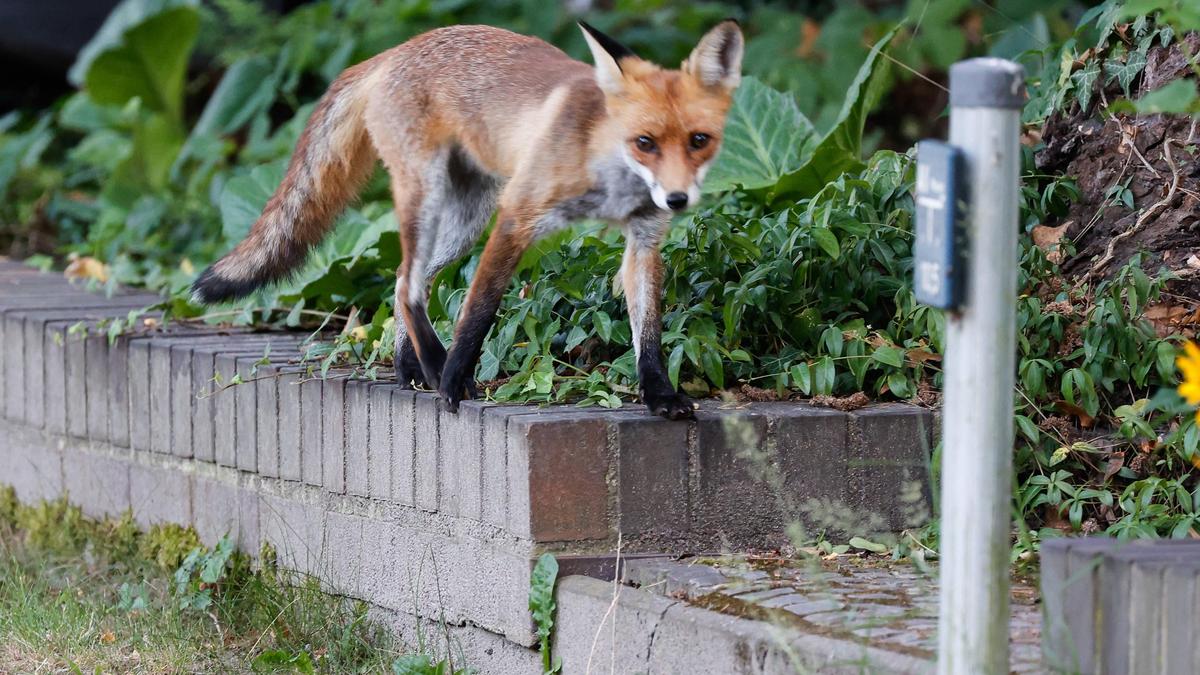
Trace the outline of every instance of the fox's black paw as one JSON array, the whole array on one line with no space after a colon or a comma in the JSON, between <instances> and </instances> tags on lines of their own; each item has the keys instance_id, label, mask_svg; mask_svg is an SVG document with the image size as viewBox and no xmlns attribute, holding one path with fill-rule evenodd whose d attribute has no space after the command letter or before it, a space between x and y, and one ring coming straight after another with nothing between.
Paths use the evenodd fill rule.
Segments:
<instances>
[{"instance_id":1,"label":"fox's black paw","mask_svg":"<svg viewBox=\"0 0 1200 675\"><path fill-rule=\"evenodd\" d=\"M395 367L397 386L401 389L410 389L414 387L425 389L432 389L426 379L419 360L411 344L406 342L406 346L401 348L399 356L396 358Z\"/></svg>"},{"instance_id":2,"label":"fox's black paw","mask_svg":"<svg viewBox=\"0 0 1200 675\"><path fill-rule=\"evenodd\" d=\"M473 379L444 371L438 391L442 407L446 412L457 413L459 408L459 403L463 400L475 399L477 395L476 385Z\"/></svg>"},{"instance_id":3,"label":"fox's black paw","mask_svg":"<svg viewBox=\"0 0 1200 675\"><path fill-rule=\"evenodd\" d=\"M694 405L690 398L683 394L668 389L660 391L642 391L641 398L652 413L671 420L694 419Z\"/></svg>"}]
</instances>

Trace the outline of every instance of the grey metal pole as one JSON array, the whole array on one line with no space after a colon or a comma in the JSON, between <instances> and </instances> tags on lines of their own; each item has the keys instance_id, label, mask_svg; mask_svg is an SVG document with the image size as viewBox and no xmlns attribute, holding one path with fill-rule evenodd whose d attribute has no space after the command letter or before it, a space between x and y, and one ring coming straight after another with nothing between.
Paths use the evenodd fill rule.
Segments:
<instances>
[{"instance_id":1,"label":"grey metal pole","mask_svg":"<svg viewBox=\"0 0 1200 675\"><path fill-rule=\"evenodd\" d=\"M1015 313L1017 295L1020 110L1024 102L1024 72L1019 63L984 57L957 63L950 69L950 143L962 150L967 178L966 238L968 250L965 274L966 290L961 311L947 315L944 369L940 577L941 581L938 656L939 674L1008 674L1009 560L1010 554L1012 453L1014 437L1013 396L1015 381Z\"/></svg>"}]
</instances>

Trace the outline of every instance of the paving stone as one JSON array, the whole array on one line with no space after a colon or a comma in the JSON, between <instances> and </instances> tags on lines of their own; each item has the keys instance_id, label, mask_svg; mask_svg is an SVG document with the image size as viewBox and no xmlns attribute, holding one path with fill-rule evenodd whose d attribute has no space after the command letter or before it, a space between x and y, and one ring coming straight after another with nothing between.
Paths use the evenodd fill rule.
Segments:
<instances>
[{"instance_id":1,"label":"paving stone","mask_svg":"<svg viewBox=\"0 0 1200 675\"><path fill-rule=\"evenodd\" d=\"M621 532L626 534L659 533L669 536L688 529L689 505L688 425L639 412L637 416L619 417L613 421L618 457L619 506L618 525Z\"/></svg>"},{"instance_id":2,"label":"paving stone","mask_svg":"<svg viewBox=\"0 0 1200 675\"><path fill-rule=\"evenodd\" d=\"M846 608L846 604L835 600L823 599L815 600L802 600L788 604L778 605L783 609L798 615L805 616L813 614L836 611L841 610Z\"/></svg>"},{"instance_id":3,"label":"paving stone","mask_svg":"<svg viewBox=\"0 0 1200 675\"><path fill-rule=\"evenodd\" d=\"M717 570L709 566L701 564L696 565L678 566L668 574L666 581L666 593L671 596L680 593L692 598L709 593L729 582L727 578Z\"/></svg>"},{"instance_id":4,"label":"paving stone","mask_svg":"<svg viewBox=\"0 0 1200 675\"><path fill-rule=\"evenodd\" d=\"M795 595L795 589L788 587L777 587L764 590L757 590L745 592L734 593L733 596L743 601L757 604L761 601L782 596Z\"/></svg>"}]
</instances>

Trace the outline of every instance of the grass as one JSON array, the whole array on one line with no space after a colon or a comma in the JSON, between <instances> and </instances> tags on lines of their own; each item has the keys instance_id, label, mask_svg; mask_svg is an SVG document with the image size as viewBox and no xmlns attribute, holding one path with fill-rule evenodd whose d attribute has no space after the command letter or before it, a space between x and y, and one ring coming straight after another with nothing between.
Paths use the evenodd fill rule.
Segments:
<instances>
[{"instance_id":1,"label":"grass","mask_svg":"<svg viewBox=\"0 0 1200 675\"><path fill-rule=\"evenodd\" d=\"M368 619L366 605L323 593L317 580L275 568L269 549L256 565L224 543L211 550L198 546L194 531L176 526L156 527L146 534L139 531L128 515L118 520L92 521L62 500L33 506L17 505L10 490L0 489L0 663L3 671L40 673L75 672L169 673L184 672L387 672L405 650L389 632ZM403 661L425 660L410 653Z\"/></svg>"}]
</instances>

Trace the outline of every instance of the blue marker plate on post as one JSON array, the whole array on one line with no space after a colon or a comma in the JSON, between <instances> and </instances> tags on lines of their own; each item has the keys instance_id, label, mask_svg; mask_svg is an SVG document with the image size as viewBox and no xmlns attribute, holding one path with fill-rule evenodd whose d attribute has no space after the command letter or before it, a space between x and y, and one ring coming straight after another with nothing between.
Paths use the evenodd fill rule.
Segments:
<instances>
[{"instance_id":1,"label":"blue marker plate on post","mask_svg":"<svg viewBox=\"0 0 1200 675\"><path fill-rule=\"evenodd\" d=\"M917 301L927 305L953 311L961 306L964 295L964 235L960 224L966 196L962 179L964 172L962 152L956 147L940 141L924 140L918 143L917 157L916 216L916 232L914 254L914 290Z\"/></svg>"}]
</instances>

